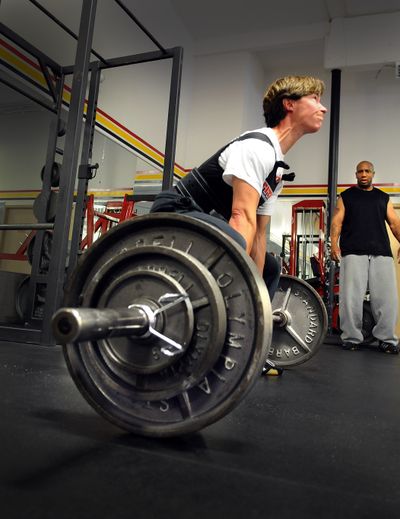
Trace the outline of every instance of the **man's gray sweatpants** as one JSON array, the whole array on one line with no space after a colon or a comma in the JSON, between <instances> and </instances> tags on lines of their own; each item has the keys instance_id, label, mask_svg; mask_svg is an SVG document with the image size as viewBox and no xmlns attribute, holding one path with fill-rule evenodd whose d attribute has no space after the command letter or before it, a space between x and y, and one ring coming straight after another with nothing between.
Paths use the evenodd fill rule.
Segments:
<instances>
[{"instance_id":1,"label":"man's gray sweatpants","mask_svg":"<svg viewBox=\"0 0 400 519\"><path fill-rule=\"evenodd\" d=\"M341 337L342 341L358 344L363 341L362 328L363 304L365 293L369 288L371 308L376 324L371 332L376 339L393 344L398 344L398 339L395 333L397 317L397 285L393 258L384 256L352 255L347 255L341 258L340 267L339 309L340 325L342 332Z\"/></svg>"}]
</instances>

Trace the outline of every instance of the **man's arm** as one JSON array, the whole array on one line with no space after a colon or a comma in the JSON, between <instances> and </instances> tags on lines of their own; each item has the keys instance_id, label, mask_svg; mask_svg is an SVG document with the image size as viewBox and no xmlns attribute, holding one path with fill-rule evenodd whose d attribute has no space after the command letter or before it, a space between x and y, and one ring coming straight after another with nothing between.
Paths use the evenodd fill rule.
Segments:
<instances>
[{"instance_id":1,"label":"man's arm","mask_svg":"<svg viewBox=\"0 0 400 519\"><path fill-rule=\"evenodd\" d=\"M341 197L339 196L335 210L332 219L330 232L331 244L331 256L333 260L339 262L341 257L341 251L338 243L341 232L343 222L345 214L345 209L343 201Z\"/></svg>"},{"instance_id":2,"label":"man's arm","mask_svg":"<svg viewBox=\"0 0 400 519\"><path fill-rule=\"evenodd\" d=\"M386 219L391 230L393 234L399 243L400 243L400 219L395 210L390 200L389 201L387 205L387 210ZM397 257L399 264L400 262L400 247L397 252Z\"/></svg>"},{"instance_id":3,"label":"man's arm","mask_svg":"<svg viewBox=\"0 0 400 519\"><path fill-rule=\"evenodd\" d=\"M257 231L257 217L256 212L260 196L256 189L246 182L236 177L233 177L232 182L233 196L231 217L229 221L230 225L243 236L246 242L246 251L250 256Z\"/></svg>"}]
</instances>

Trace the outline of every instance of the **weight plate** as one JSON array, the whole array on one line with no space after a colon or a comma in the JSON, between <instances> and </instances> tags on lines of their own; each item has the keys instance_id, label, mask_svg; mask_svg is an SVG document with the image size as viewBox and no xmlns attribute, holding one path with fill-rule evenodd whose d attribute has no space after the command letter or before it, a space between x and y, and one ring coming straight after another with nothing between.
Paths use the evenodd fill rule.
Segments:
<instances>
[{"instance_id":1,"label":"weight plate","mask_svg":"<svg viewBox=\"0 0 400 519\"><path fill-rule=\"evenodd\" d=\"M166 294L188 295L189 298L161 313L155 327L158 332L184 346L184 351L179 355L167 356L162 353L162 348L169 345L152 334L146 337L114 337L91 343L96 349L96 359L99 354L112 373L128 383L130 395L134 394L135 398L151 400L169 398L194 385L214 365L222 349L226 333L226 315L223 297L214 278L203 265L181 251L159 246L146 246L127 251L105 262L96 273L96 277L87 283L81 293L82 307L115 308L146 304L154 311L163 306L156 301ZM94 361L91 348L86 346L83 356L91 365Z\"/></svg>"},{"instance_id":2,"label":"weight plate","mask_svg":"<svg viewBox=\"0 0 400 519\"><path fill-rule=\"evenodd\" d=\"M53 162L51 171L51 175L50 179L51 187L55 187L54 188L58 187L60 182L60 178L61 164L57 162ZM41 177L42 183L44 179L45 167L47 166L43 166L41 172Z\"/></svg>"},{"instance_id":3,"label":"weight plate","mask_svg":"<svg viewBox=\"0 0 400 519\"><path fill-rule=\"evenodd\" d=\"M272 312L281 318L281 323L274 322L272 341L268 356L278 367L286 367L298 365L310 359L318 350L326 337L327 329L327 314L325 306L319 295L307 282L290 275L281 275L279 285L272 302Z\"/></svg>"},{"instance_id":4,"label":"weight plate","mask_svg":"<svg viewBox=\"0 0 400 519\"><path fill-rule=\"evenodd\" d=\"M16 312L21 321L22 321L28 318L29 285L30 277L28 274L19 284L16 292L15 299L15 304Z\"/></svg>"},{"instance_id":5,"label":"weight plate","mask_svg":"<svg viewBox=\"0 0 400 519\"><path fill-rule=\"evenodd\" d=\"M185 282L185 276L191 277L183 268L182 264L172 257L176 253L179 258L183 255L188 258L188 269L194 272L200 263L204 269L197 269L199 279L208 272L210 276L210 287L215 282L224 301L226 327L222 347L213 363L202 377L173 395L162 398L149 398L139 385L158 374L138 374L123 368L118 361L111 367L112 357L101 342L64 345L63 349L69 370L82 394L97 411L112 422L129 431L150 436L171 436L195 431L218 420L236 406L252 386L262 369L270 345L272 329L272 317L267 289L253 262L249 261L246 252L227 236L209 224L180 214L155 213L122 222L98 240L82 257L82 261L71 278L65 301L65 306L80 306L98 300L98 304L114 305L121 290L123 299L127 298L120 285L102 300L101 289L97 292L94 286L101 283L100 273L103 265L124 256L125 265L116 263L116 268L128 276L142 268L136 258L148 253L148 248L153 249L151 259L143 261L144 265L159 265L170 256L165 276L173 277L189 294L194 316L194 330L212 339L208 347L213 348L213 337L198 317L202 309L201 298L190 296L192 289ZM184 379L190 381L190 364ZM110 263L105 272L112 274L113 267ZM146 287L137 297L146 297ZM174 364L160 372L173 371ZM93 284L86 295L86 290L91 279ZM185 359L190 345L180 359ZM167 249L171 254L164 254Z\"/></svg>"},{"instance_id":6,"label":"weight plate","mask_svg":"<svg viewBox=\"0 0 400 519\"><path fill-rule=\"evenodd\" d=\"M54 222L57 211L58 193L59 192L53 191L46 193L41 191L35 199L33 203L33 213L36 218L41 223L43 219L47 222Z\"/></svg>"},{"instance_id":7,"label":"weight plate","mask_svg":"<svg viewBox=\"0 0 400 519\"><path fill-rule=\"evenodd\" d=\"M53 231L49 230L43 231L38 231L43 233L40 263L39 267L41 272L45 272L48 271L51 258L52 246L53 235ZM33 261L35 244L39 234L35 234L30 241L27 250L28 261L32 265Z\"/></svg>"},{"instance_id":8,"label":"weight plate","mask_svg":"<svg viewBox=\"0 0 400 519\"><path fill-rule=\"evenodd\" d=\"M36 283L35 292L33 296L33 301L30 301L30 277L28 274L19 284L16 292L15 305L17 315L23 322L32 318L43 319L43 315L46 290L46 285L40 283ZM29 306L33 304L33 308Z\"/></svg>"}]
</instances>

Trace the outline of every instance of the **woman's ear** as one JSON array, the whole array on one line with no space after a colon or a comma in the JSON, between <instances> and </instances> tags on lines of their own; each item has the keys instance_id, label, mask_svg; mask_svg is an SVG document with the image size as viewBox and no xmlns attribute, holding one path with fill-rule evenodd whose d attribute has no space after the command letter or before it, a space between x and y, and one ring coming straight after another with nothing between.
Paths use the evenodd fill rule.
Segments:
<instances>
[{"instance_id":1,"label":"woman's ear","mask_svg":"<svg viewBox=\"0 0 400 519\"><path fill-rule=\"evenodd\" d=\"M292 112L293 110L294 104L294 100L289 98L284 98L282 101L283 106L286 112Z\"/></svg>"}]
</instances>

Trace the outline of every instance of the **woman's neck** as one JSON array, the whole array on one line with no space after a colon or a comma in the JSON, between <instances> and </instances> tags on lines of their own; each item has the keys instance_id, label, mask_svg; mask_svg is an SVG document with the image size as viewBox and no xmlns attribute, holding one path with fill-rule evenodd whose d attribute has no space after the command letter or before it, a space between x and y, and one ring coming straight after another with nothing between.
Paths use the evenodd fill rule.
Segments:
<instances>
[{"instance_id":1,"label":"woman's neck","mask_svg":"<svg viewBox=\"0 0 400 519\"><path fill-rule=\"evenodd\" d=\"M273 128L273 130L277 137L281 147L282 153L286 154L295 143L302 137L302 133L298 131L292 126L291 126L285 122L287 121L283 121Z\"/></svg>"}]
</instances>

